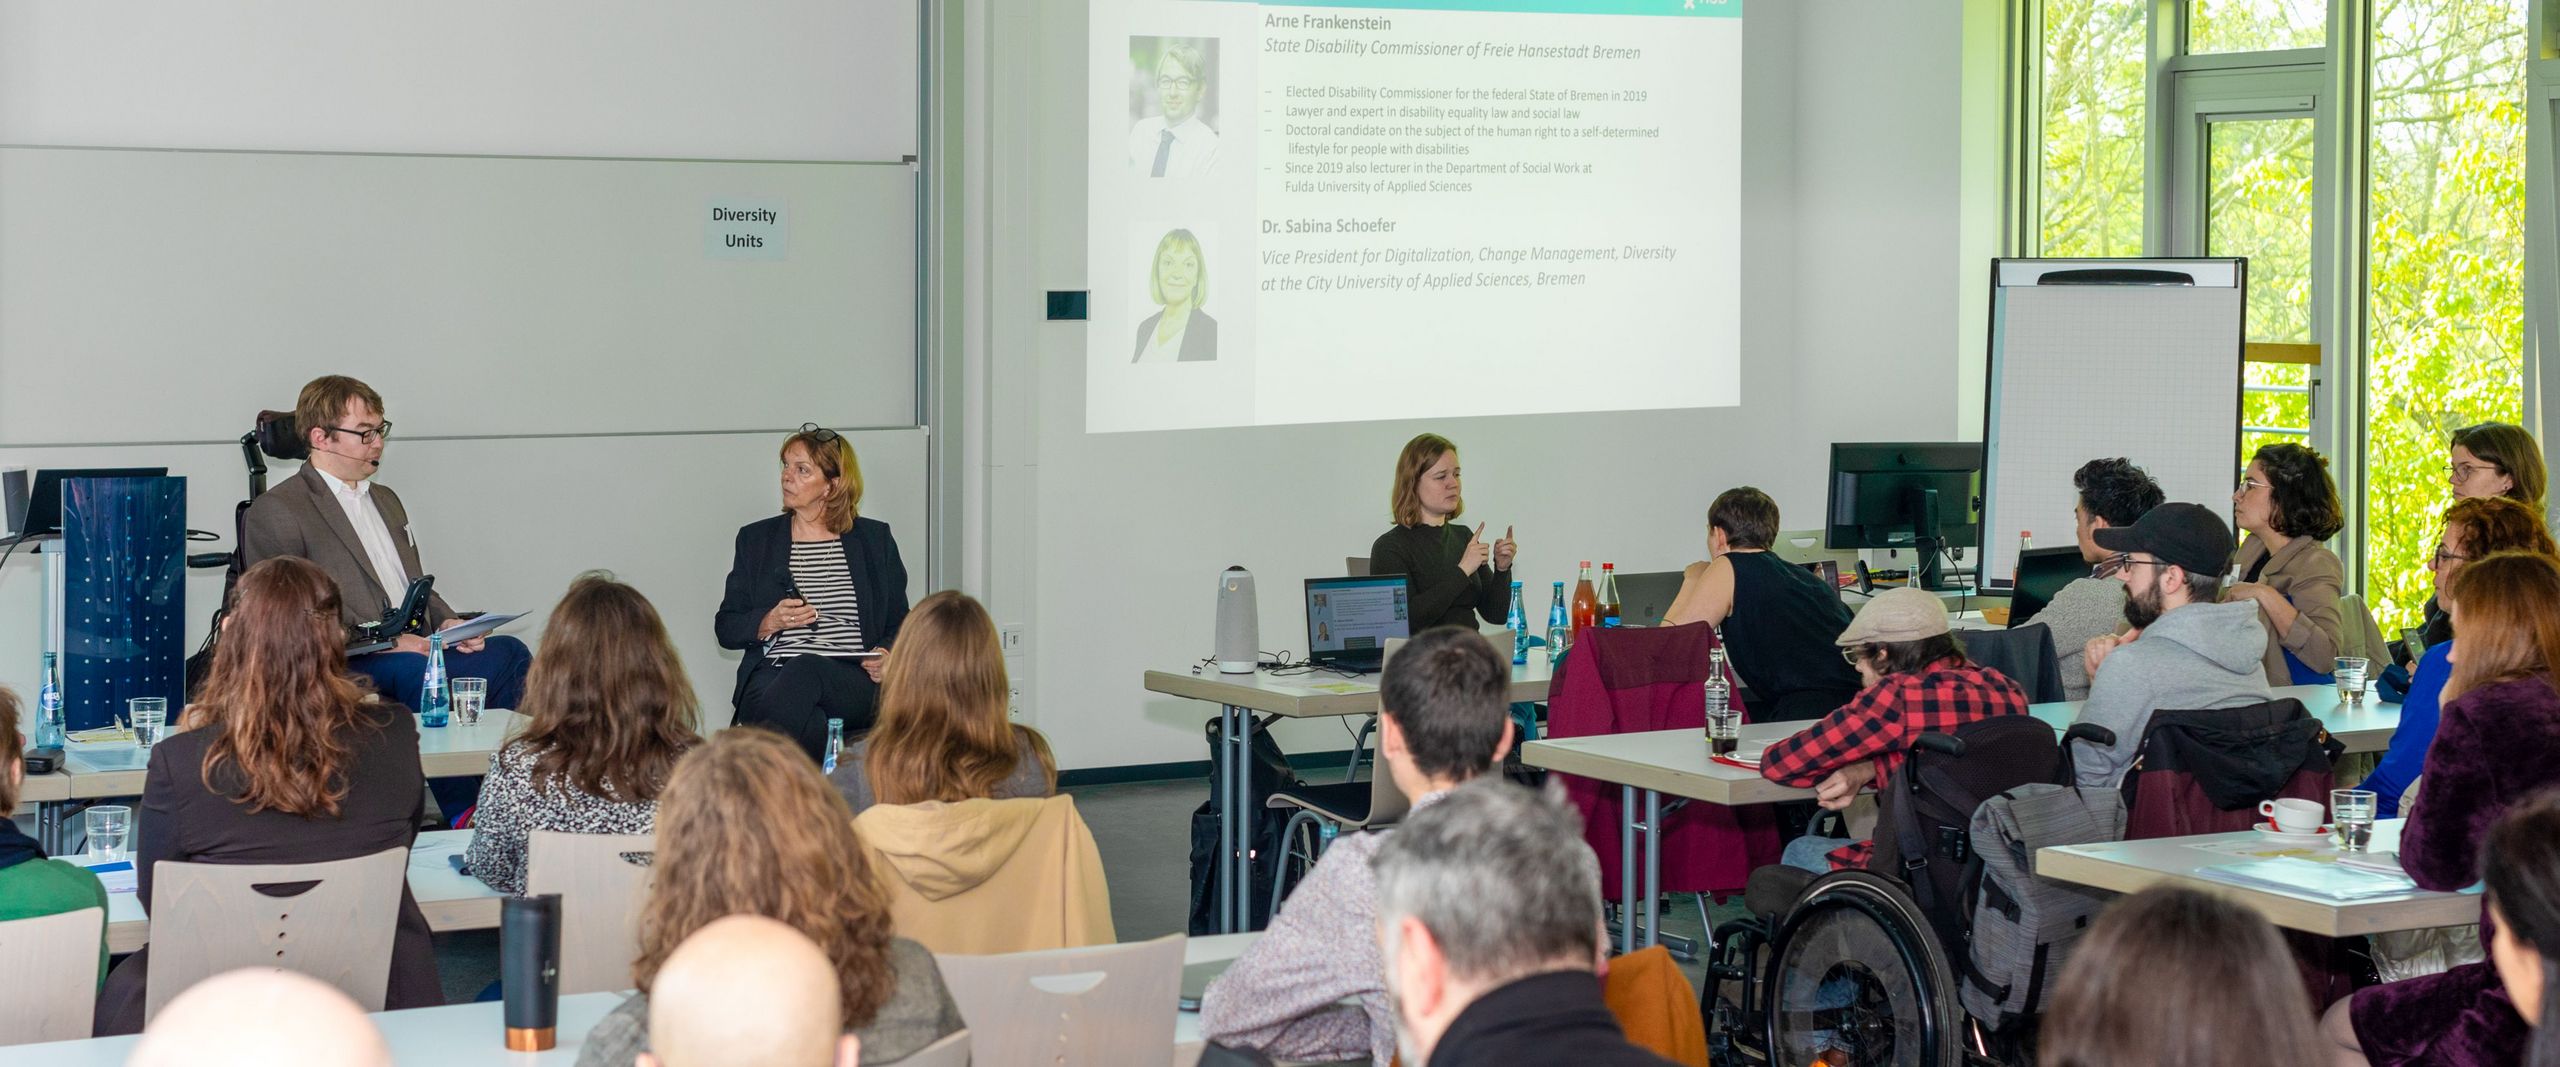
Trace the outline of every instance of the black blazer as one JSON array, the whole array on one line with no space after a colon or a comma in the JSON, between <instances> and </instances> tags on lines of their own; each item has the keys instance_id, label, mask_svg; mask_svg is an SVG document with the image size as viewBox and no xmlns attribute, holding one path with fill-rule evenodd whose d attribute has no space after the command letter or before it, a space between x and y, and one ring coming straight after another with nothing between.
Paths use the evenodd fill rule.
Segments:
<instances>
[{"instance_id":1,"label":"black blazer","mask_svg":"<svg viewBox=\"0 0 2560 1067\"><path fill-rule=\"evenodd\" d=\"M307 863L349 859L414 844L424 795L417 726L408 709L396 703L372 703L359 710L356 722L344 733L350 757L344 769L348 789L336 818L299 816L271 810L251 812L235 799L241 790L236 767L225 767L210 784L202 771L214 727L175 732L153 748L147 767L134 855L142 904L149 908L158 861L241 864ZM404 880L389 968L386 1010L433 1006L444 1003L429 927ZM118 964L104 984L95 1029L102 1035L140 1032L149 953L147 947Z\"/></svg>"},{"instance_id":2,"label":"black blazer","mask_svg":"<svg viewBox=\"0 0 2560 1067\"><path fill-rule=\"evenodd\" d=\"M1177 362L1212 361L1217 359L1217 325L1214 319L1202 312L1194 310L1186 327L1182 344L1177 355ZM1138 329L1132 363L1143 358L1151 335L1163 318L1164 313L1160 311L1141 322Z\"/></svg>"},{"instance_id":3,"label":"black blazer","mask_svg":"<svg viewBox=\"0 0 2560 1067\"><path fill-rule=\"evenodd\" d=\"M788 595L790 587L791 515L782 514L748 524L737 535L733 565L726 579L723 601L715 617L715 632L722 648L744 651L733 696L733 705L761 658L762 644L756 633L765 614ZM875 519L857 518L852 529L840 538L855 591L865 647L880 648L892 644L908 610L907 574L888 525Z\"/></svg>"}]
</instances>

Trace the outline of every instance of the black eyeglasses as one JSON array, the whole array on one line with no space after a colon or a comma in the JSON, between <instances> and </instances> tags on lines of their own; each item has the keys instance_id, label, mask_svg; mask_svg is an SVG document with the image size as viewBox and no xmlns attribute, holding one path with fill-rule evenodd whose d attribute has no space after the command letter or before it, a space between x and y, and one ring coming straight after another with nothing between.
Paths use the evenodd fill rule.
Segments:
<instances>
[{"instance_id":1,"label":"black eyeglasses","mask_svg":"<svg viewBox=\"0 0 2560 1067\"><path fill-rule=\"evenodd\" d=\"M2092 567L2091 576L2097 578L2112 578L2122 573L2130 567L2138 565L2160 567L2174 566L2168 562L2155 560L2149 561L2134 560L2129 554L2116 554Z\"/></svg>"},{"instance_id":2,"label":"black eyeglasses","mask_svg":"<svg viewBox=\"0 0 2560 1067\"><path fill-rule=\"evenodd\" d=\"M800 434L808 437L819 444L833 443L841 439L839 434L833 430L824 428L814 423L804 423L800 428Z\"/></svg>"},{"instance_id":3,"label":"black eyeglasses","mask_svg":"<svg viewBox=\"0 0 2560 1067\"><path fill-rule=\"evenodd\" d=\"M377 441L386 440L390 436L393 424L386 420L375 427L368 429L361 429L333 426L320 427L325 431L332 434L347 434L357 437L363 444L371 444Z\"/></svg>"}]
</instances>

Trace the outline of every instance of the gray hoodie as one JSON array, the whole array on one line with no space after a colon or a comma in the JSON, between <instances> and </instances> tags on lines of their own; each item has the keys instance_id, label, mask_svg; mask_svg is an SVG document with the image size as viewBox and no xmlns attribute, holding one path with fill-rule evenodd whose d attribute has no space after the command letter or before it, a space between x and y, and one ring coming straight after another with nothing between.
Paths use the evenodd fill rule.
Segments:
<instances>
[{"instance_id":1,"label":"gray hoodie","mask_svg":"<svg viewBox=\"0 0 2560 1067\"><path fill-rule=\"evenodd\" d=\"M2154 711L2209 709L2244 706L2273 699L2262 664L2268 641L2254 602L2235 603L2192 604L2169 611L2133 641L2108 653L2096 674L2077 720L2103 726L2115 732L2116 745L2102 751L2086 745L2074 745L2078 785L2114 789L2135 759L2144 731Z\"/></svg>"}]
</instances>

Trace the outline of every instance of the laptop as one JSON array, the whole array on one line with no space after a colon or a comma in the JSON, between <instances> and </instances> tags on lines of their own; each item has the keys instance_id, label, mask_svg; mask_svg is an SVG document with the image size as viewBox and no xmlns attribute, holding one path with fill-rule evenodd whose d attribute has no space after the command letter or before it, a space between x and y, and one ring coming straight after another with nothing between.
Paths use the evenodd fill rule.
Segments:
<instances>
[{"instance_id":1,"label":"laptop","mask_svg":"<svg viewBox=\"0 0 2560 1067\"><path fill-rule=\"evenodd\" d=\"M133 467L129 468L51 468L37 470L26 496L23 512L9 515L7 539L32 539L61 532L62 508L62 482L72 479L157 478L167 476L166 467Z\"/></svg>"},{"instance_id":2,"label":"laptop","mask_svg":"<svg viewBox=\"0 0 2560 1067\"><path fill-rule=\"evenodd\" d=\"M1381 669L1388 641L1411 637L1409 581L1404 575L1307 578L1305 585L1309 662L1315 666L1367 674Z\"/></svg>"},{"instance_id":3,"label":"laptop","mask_svg":"<svg viewBox=\"0 0 2560 1067\"><path fill-rule=\"evenodd\" d=\"M1632 573L1617 575L1615 579L1620 605L1620 620L1623 625L1652 626L1660 624L1677 596L1685 578L1684 571Z\"/></svg>"},{"instance_id":4,"label":"laptop","mask_svg":"<svg viewBox=\"0 0 2560 1067\"><path fill-rule=\"evenodd\" d=\"M2090 576L2091 569L2076 546L2030 549L2021 553L2011 595L2010 628L2023 625L2044 609L2062 588L2078 578Z\"/></svg>"}]
</instances>

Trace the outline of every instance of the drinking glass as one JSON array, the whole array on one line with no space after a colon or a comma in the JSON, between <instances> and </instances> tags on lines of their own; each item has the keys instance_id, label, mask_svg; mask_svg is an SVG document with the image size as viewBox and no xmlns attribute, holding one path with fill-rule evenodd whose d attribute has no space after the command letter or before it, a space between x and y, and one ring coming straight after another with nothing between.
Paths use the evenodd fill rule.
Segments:
<instances>
[{"instance_id":1,"label":"drinking glass","mask_svg":"<svg viewBox=\"0 0 2560 1067\"><path fill-rule=\"evenodd\" d=\"M1706 717L1705 728L1713 755L1731 756L1738 747L1742 713L1737 707L1710 711Z\"/></svg>"},{"instance_id":2,"label":"drinking glass","mask_svg":"<svg viewBox=\"0 0 2560 1067\"><path fill-rule=\"evenodd\" d=\"M2334 676L2342 701L2352 705L2361 703L2366 688L2369 660L2363 657L2340 656L2336 658Z\"/></svg>"},{"instance_id":3,"label":"drinking glass","mask_svg":"<svg viewBox=\"0 0 2560 1067\"><path fill-rule=\"evenodd\" d=\"M2342 851L2363 852L2369 847L2377 811L2377 794L2373 791L2357 789L2333 789L2330 794L2334 842Z\"/></svg>"},{"instance_id":4,"label":"drinking glass","mask_svg":"<svg viewBox=\"0 0 2560 1067\"><path fill-rule=\"evenodd\" d=\"M125 854L131 830L131 808L123 805L102 805L89 807L85 812L86 851L92 855L108 859L122 858Z\"/></svg>"},{"instance_id":5,"label":"drinking glass","mask_svg":"<svg viewBox=\"0 0 2560 1067\"><path fill-rule=\"evenodd\" d=\"M469 726L478 724L486 700L487 684L486 678L454 678L450 684L451 722L457 726Z\"/></svg>"},{"instance_id":6,"label":"drinking glass","mask_svg":"<svg viewBox=\"0 0 2560 1067\"><path fill-rule=\"evenodd\" d=\"M128 722L134 734L137 749L146 754L162 737L166 722L167 699L159 697L136 697L128 699Z\"/></svg>"}]
</instances>

